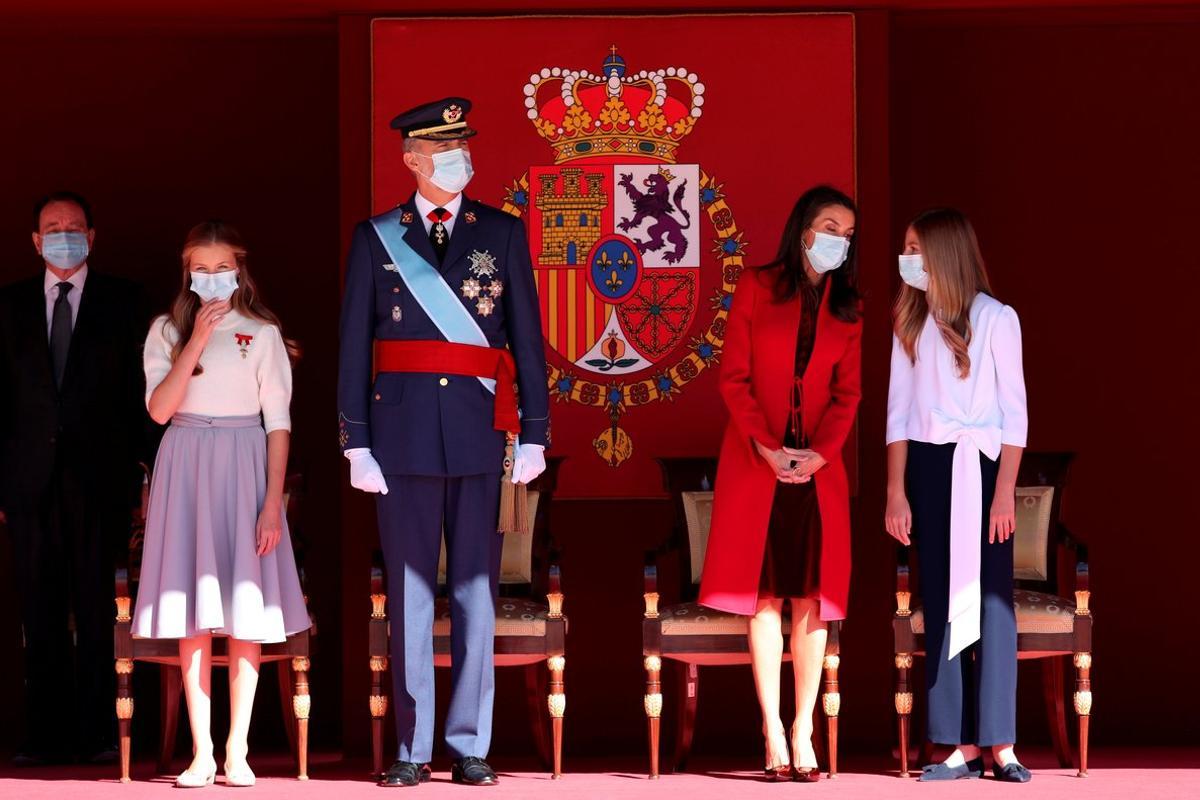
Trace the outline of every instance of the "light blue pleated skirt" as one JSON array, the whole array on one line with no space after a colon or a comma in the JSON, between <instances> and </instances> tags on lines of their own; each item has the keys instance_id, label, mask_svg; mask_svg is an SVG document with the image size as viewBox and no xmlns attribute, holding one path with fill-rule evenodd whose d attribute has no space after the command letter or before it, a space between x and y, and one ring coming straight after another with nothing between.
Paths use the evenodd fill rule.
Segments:
<instances>
[{"instance_id":1,"label":"light blue pleated skirt","mask_svg":"<svg viewBox=\"0 0 1200 800\"><path fill-rule=\"evenodd\" d=\"M215 418L177 413L162 439L152 476L139 587L133 621L133 635L145 638L184 638L206 633L224 634L240 640L268 643L280 641L311 626L300 585L285 516L280 544L268 555L257 556L256 525L267 492L266 437L259 415Z\"/></svg>"}]
</instances>

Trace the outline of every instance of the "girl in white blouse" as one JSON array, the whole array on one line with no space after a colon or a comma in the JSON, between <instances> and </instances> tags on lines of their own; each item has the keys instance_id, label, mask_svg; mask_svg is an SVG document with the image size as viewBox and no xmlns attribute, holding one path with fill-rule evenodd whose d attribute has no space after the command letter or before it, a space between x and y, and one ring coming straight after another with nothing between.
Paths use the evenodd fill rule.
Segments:
<instances>
[{"instance_id":1,"label":"girl in white blouse","mask_svg":"<svg viewBox=\"0 0 1200 800\"><path fill-rule=\"evenodd\" d=\"M982 748L991 748L997 780L1027 782L1031 776L1015 757L1016 624L1013 606L1013 535L1015 527L1015 483L1028 429L1019 322L1015 311L993 298L974 230L964 215L952 209L935 209L918 216L908 228L899 269L905 284L896 304L887 419L888 469L887 532L906 546L916 538L925 618L930 741L956 747L946 761L923 768L924 782L983 776Z\"/></svg>"},{"instance_id":2,"label":"girl in white blouse","mask_svg":"<svg viewBox=\"0 0 1200 800\"><path fill-rule=\"evenodd\" d=\"M262 303L246 268L246 248L237 231L222 222L210 222L193 227L183 248L183 285L170 313L154 320L145 345L146 403L153 420L170 424L159 448L152 477L141 575L133 626L136 637L178 639L194 752L193 762L175 781L179 787L203 786L214 782L216 767L209 724L212 634L228 636L231 718L225 754L225 783L238 786L252 785L256 779L247 762L247 738L263 642L277 642L310 626L284 515L283 490L290 435L291 357L297 349L281 335L278 319Z\"/></svg>"}]
</instances>

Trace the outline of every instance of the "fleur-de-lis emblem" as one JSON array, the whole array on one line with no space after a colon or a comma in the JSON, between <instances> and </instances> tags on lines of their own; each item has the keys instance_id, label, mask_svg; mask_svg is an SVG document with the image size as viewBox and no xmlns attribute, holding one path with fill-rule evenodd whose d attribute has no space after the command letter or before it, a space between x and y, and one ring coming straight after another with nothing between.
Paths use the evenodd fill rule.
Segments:
<instances>
[{"instance_id":1,"label":"fleur-de-lis emblem","mask_svg":"<svg viewBox=\"0 0 1200 800\"><path fill-rule=\"evenodd\" d=\"M612 270L609 277L605 280L605 284L610 290L615 291L623 285L624 281L618 277L616 270Z\"/></svg>"},{"instance_id":2,"label":"fleur-de-lis emblem","mask_svg":"<svg viewBox=\"0 0 1200 800\"><path fill-rule=\"evenodd\" d=\"M602 251L596 261L596 265L600 267L606 267L611 266L612 262L607 251Z\"/></svg>"},{"instance_id":3,"label":"fleur-de-lis emblem","mask_svg":"<svg viewBox=\"0 0 1200 800\"><path fill-rule=\"evenodd\" d=\"M623 271L626 270L635 263L628 250L622 252L621 258L618 260L617 264L621 267Z\"/></svg>"}]
</instances>

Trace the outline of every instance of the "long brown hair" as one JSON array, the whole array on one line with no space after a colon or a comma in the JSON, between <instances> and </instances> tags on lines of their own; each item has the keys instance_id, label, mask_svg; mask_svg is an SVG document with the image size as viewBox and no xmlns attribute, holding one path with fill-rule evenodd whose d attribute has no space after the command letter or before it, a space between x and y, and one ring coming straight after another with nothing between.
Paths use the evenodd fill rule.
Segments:
<instances>
[{"instance_id":1,"label":"long brown hair","mask_svg":"<svg viewBox=\"0 0 1200 800\"><path fill-rule=\"evenodd\" d=\"M894 306L894 330L910 359L915 363L917 341L932 305L935 323L954 358L960 379L970 375L969 345L972 335L969 313L973 301L978 293L993 294L973 226L962 212L948 207L924 211L909 224L918 237L925 268L929 275L928 292L923 292L905 284Z\"/></svg>"},{"instance_id":2,"label":"long brown hair","mask_svg":"<svg viewBox=\"0 0 1200 800\"><path fill-rule=\"evenodd\" d=\"M238 270L238 285L230 299L231 308L246 317L262 323L276 326L282 335L282 327L277 315L264 305L247 267L248 250L241 235L233 226L218 220L211 220L196 225L189 231L181 252L182 270L182 286L170 309L168 320L178 334L171 352L172 363L177 359L193 333L195 316L201 305L199 297L191 291L190 256L197 247L209 245L225 245L233 250ZM300 348L294 340L282 337L290 359L294 362L300 357ZM193 374L198 375L204 370L198 362Z\"/></svg>"}]
</instances>

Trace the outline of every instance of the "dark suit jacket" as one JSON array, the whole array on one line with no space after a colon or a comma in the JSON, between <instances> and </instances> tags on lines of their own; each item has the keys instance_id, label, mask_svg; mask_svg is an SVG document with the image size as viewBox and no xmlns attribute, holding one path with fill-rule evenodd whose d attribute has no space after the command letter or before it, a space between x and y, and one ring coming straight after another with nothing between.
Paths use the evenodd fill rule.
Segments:
<instances>
[{"instance_id":1,"label":"dark suit jacket","mask_svg":"<svg viewBox=\"0 0 1200 800\"><path fill-rule=\"evenodd\" d=\"M456 476L503 472L504 433L493 428L494 396L474 377L413 373L372 374L374 340L446 340L395 271L384 268L392 262L370 222L362 222L355 231L347 266L342 312L338 393L340 436L343 449L369 447L385 474ZM413 196L400 209L411 215L404 234L405 242L437 269L477 322L492 348L510 348L516 364L522 422L520 436L521 443L549 445L549 402L540 312L524 228L520 219L464 196L453 229L445 260L439 268ZM476 300L462 296L462 282L472 277L470 256L477 251L491 253L503 288L490 315L479 314Z\"/></svg>"},{"instance_id":2,"label":"dark suit jacket","mask_svg":"<svg viewBox=\"0 0 1200 800\"><path fill-rule=\"evenodd\" d=\"M86 485L108 496L119 495L133 501L132 487L147 431L141 351L147 324L141 291L134 283L98 272L90 266L80 301L61 392L55 385L48 341L43 273L0 289L0 438L0 508L38 498L48 489L55 466L73 471Z\"/></svg>"}]
</instances>

